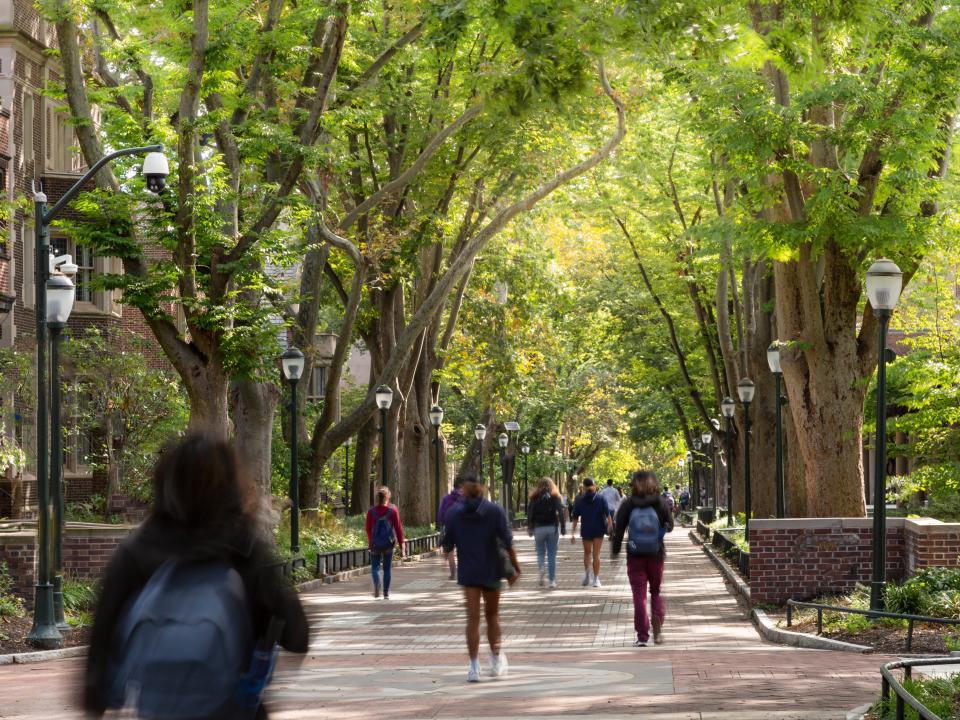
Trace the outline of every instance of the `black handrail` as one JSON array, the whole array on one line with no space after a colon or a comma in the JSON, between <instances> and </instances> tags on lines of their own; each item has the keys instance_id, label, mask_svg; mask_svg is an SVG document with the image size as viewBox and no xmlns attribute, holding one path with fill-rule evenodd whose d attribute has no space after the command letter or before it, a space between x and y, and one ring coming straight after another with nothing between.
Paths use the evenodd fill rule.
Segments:
<instances>
[{"instance_id":1,"label":"black handrail","mask_svg":"<svg viewBox=\"0 0 960 720\"><path fill-rule=\"evenodd\" d=\"M942 720L940 717L921 704L896 678L893 674L893 670L902 669L904 673L904 680L912 680L912 667L936 665L960 665L960 658L954 657L947 657L943 658L934 658L893 661L881 666L882 686L881 696L884 701L888 700L892 689L896 697L896 705L895 716L896 720L904 720L905 714L905 706L908 705L917 712L921 720Z\"/></svg>"},{"instance_id":2,"label":"black handrail","mask_svg":"<svg viewBox=\"0 0 960 720\"><path fill-rule=\"evenodd\" d=\"M823 611L827 611L862 615L872 618L884 618L908 620L908 630L905 649L909 652L912 648L913 630L913 624L917 622L950 625L960 625L960 619L940 618L910 614L896 613L874 610L868 610L806 602L788 599L786 604L787 608L787 627L792 627L792 608L797 607L812 608L817 610L817 634L821 636L822 632Z\"/></svg>"},{"instance_id":3,"label":"black handrail","mask_svg":"<svg viewBox=\"0 0 960 720\"><path fill-rule=\"evenodd\" d=\"M316 576L321 577L352 569L370 566L370 553L368 548L351 548L323 553L319 553L316 557ZM434 533L427 535L406 540L408 555L419 555L437 549L440 545L440 533Z\"/></svg>"}]
</instances>

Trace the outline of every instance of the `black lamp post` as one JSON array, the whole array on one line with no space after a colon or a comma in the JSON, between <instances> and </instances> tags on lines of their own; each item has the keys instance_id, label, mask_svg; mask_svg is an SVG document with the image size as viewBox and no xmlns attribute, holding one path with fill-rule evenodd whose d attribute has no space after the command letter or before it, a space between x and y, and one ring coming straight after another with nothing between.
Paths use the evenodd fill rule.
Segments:
<instances>
[{"instance_id":1,"label":"black lamp post","mask_svg":"<svg viewBox=\"0 0 960 720\"><path fill-rule=\"evenodd\" d=\"M352 438L348 437L344 442L344 481L343 500L346 514L349 512L350 500L350 473L349 469L350 457L350 447L352 443Z\"/></svg>"},{"instance_id":2,"label":"black lamp post","mask_svg":"<svg viewBox=\"0 0 960 720\"><path fill-rule=\"evenodd\" d=\"M902 272L896 264L887 259L879 259L871 265L866 275L866 288L869 301L878 319L878 359L875 458L875 479L873 503L873 558L870 609L881 610L884 604L886 537L886 494L885 490L886 468L886 338L890 320L902 290Z\"/></svg>"},{"instance_id":3,"label":"black lamp post","mask_svg":"<svg viewBox=\"0 0 960 720\"><path fill-rule=\"evenodd\" d=\"M712 463L712 459L710 455L710 451L712 446L712 433L708 431L704 431L701 435L701 442L704 449L704 456L706 459L705 463L710 463L709 465L705 464L703 470L703 483L705 491L705 501L706 506L710 507L710 484L709 479Z\"/></svg>"},{"instance_id":4,"label":"black lamp post","mask_svg":"<svg viewBox=\"0 0 960 720\"><path fill-rule=\"evenodd\" d=\"M735 412L735 401L729 397L725 397L721 403L721 408L722 414L726 420L726 481L727 527L733 527L733 513L732 466L732 449L733 427L733 420Z\"/></svg>"},{"instance_id":5,"label":"black lamp post","mask_svg":"<svg viewBox=\"0 0 960 720\"><path fill-rule=\"evenodd\" d=\"M506 450L509 443L509 436L505 433L499 433L498 440L501 469L501 503L510 519L512 508L508 478Z\"/></svg>"},{"instance_id":6,"label":"black lamp post","mask_svg":"<svg viewBox=\"0 0 960 720\"><path fill-rule=\"evenodd\" d=\"M49 226L100 169L117 158L130 155L146 155L141 173L146 177L148 190L157 194L163 190L169 170L161 145L120 149L101 158L48 209L46 195L43 191L34 192L35 276L35 299L37 395L36 427L37 449L38 555L35 592L33 625L26 639L29 644L42 649L56 649L62 646L63 637L56 627L50 557L51 536L50 527L50 485L49 420L47 412L47 281L50 274ZM62 457L56 457L56 463L62 464Z\"/></svg>"},{"instance_id":7,"label":"black lamp post","mask_svg":"<svg viewBox=\"0 0 960 720\"><path fill-rule=\"evenodd\" d=\"M51 339L51 449L50 485L53 493L54 527L54 587L53 592L55 624L62 632L70 629L65 619L62 593L63 571L62 548L64 514L62 444L60 361L59 357L61 334L66 325L73 307L75 298L75 285L65 274L51 274L47 282L47 296L46 317Z\"/></svg>"},{"instance_id":8,"label":"black lamp post","mask_svg":"<svg viewBox=\"0 0 960 720\"><path fill-rule=\"evenodd\" d=\"M482 482L483 478L483 444L487 431L486 426L478 422L474 430L475 437L479 444L478 450L479 462L479 476Z\"/></svg>"},{"instance_id":9,"label":"black lamp post","mask_svg":"<svg viewBox=\"0 0 960 720\"><path fill-rule=\"evenodd\" d=\"M694 437L693 444L695 452L692 455L692 470L695 487L695 494L694 507L698 508L702 506L701 490L702 472L702 463L700 460L701 441L699 437Z\"/></svg>"},{"instance_id":10,"label":"black lamp post","mask_svg":"<svg viewBox=\"0 0 960 720\"><path fill-rule=\"evenodd\" d=\"M434 504L435 512L435 526L439 531L439 504L441 499L440 456L440 429L444 416L444 412L441 406L434 404L429 412L430 421L435 431L435 435L433 440L435 452L435 496L436 500Z\"/></svg>"},{"instance_id":11,"label":"black lamp post","mask_svg":"<svg viewBox=\"0 0 960 720\"><path fill-rule=\"evenodd\" d=\"M295 554L299 553L299 481L298 458L298 416L297 387L305 366L305 359L301 351L294 347L289 347L281 356L281 365L283 373L290 386L290 470L289 495L291 502L291 518L290 522L291 540L291 552Z\"/></svg>"},{"instance_id":12,"label":"black lamp post","mask_svg":"<svg viewBox=\"0 0 960 720\"><path fill-rule=\"evenodd\" d=\"M745 516L745 538L749 543L749 526L752 509L750 463L750 406L755 396L755 385L751 380L744 378L738 384L738 394L744 406L744 482L745 502L744 506Z\"/></svg>"},{"instance_id":13,"label":"black lamp post","mask_svg":"<svg viewBox=\"0 0 960 720\"><path fill-rule=\"evenodd\" d=\"M691 494L693 497L693 505L696 506L697 500L695 492L692 469L692 453L688 451L684 459L681 460L681 467L686 467L687 477L687 485Z\"/></svg>"},{"instance_id":14,"label":"black lamp post","mask_svg":"<svg viewBox=\"0 0 960 720\"><path fill-rule=\"evenodd\" d=\"M782 392L781 388L782 378L780 347L779 342L773 342L767 350L767 358L769 367L775 378L775 453L776 475L776 517L781 518L786 517L782 432Z\"/></svg>"},{"instance_id":15,"label":"black lamp post","mask_svg":"<svg viewBox=\"0 0 960 720\"><path fill-rule=\"evenodd\" d=\"M381 441L382 474L381 485L387 485L389 474L389 457L387 430L388 416L388 412L392 404L393 392L389 386L385 385L381 385L376 388L375 393L376 402L380 411L381 419L380 427Z\"/></svg>"},{"instance_id":16,"label":"black lamp post","mask_svg":"<svg viewBox=\"0 0 960 720\"><path fill-rule=\"evenodd\" d=\"M529 496L527 463L530 450L530 446L525 443L521 447L521 451L523 455L524 465L524 487L523 491L524 501L524 511L525 517L528 513L528 501Z\"/></svg>"}]
</instances>

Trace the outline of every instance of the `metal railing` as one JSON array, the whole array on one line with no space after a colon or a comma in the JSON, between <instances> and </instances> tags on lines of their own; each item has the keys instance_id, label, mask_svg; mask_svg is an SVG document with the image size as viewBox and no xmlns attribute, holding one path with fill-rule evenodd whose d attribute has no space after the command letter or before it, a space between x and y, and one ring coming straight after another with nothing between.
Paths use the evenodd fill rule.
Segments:
<instances>
[{"instance_id":1,"label":"metal railing","mask_svg":"<svg viewBox=\"0 0 960 720\"><path fill-rule=\"evenodd\" d=\"M315 571L317 576L321 577L352 569L361 568L370 565L370 553L368 548L353 548L318 554L316 558ZM407 539L407 552L411 555L419 555L437 549L440 545L440 533L434 533L420 537Z\"/></svg>"},{"instance_id":2,"label":"metal railing","mask_svg":"<svg viewBox=\"0 0 960 720\"><path fill-rule=\"evenodd\" d=\"M873 610L867 610L800 601L787 599L787 628L792 626L793 607L817 609L817 634L822 635L823 617L824 611L863 615L869 618L883 618L907 620L908 624L908 629L905 648L908 652L912 650L913 630L915 622L949 625L960 625L960 619L938 618L933 617Z\"/></svg>"},{"instance_id":3,"label":"metal railing","mask_svg":"<svg viewBox=\"0 0 960 720\"><path fill-rule=\"evenodd\" d=\"M912 708L922 720L942 720L939 716L928 709L913 696L893 674L894 670L903 669L904 681L912 680L912 668L917 667L937 665L960 665L960 658L954 657L943 658L934 658L893 661L881 666L882 686L881 696L884 701L888 701L892 689L896 697L895 720L904 720L906 707Z\"/></svg>"}]
</instances>

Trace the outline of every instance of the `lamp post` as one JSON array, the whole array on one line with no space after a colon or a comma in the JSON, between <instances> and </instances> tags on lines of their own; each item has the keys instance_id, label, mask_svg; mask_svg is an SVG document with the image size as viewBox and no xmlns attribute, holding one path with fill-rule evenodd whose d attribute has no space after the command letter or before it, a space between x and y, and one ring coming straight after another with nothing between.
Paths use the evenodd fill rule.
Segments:
<instances>
[{"instance_id":1,"label":"lamp post","mask_svg":"<svg viewBox=\"0 0 960 720\"><path fill-rule=\"evenodd\" d=\"M716 512L719 507L719 493L717 468L718 450L718 442L721 425L719 419L713 418L711 421L714 435L712 447L712 486L713 506Z\"/></svg>"},{"instance_id":2,"label":"lamp post","mask_svg":"<svg viewBox=\"0 0 960 720\"><path fill-rule=\"evenodd\" d=\"M475 437L479 444L478 452L479 460L479 476L482 482L483 476L483 444L487 431L486 426L478 422L474 430Z\"/></svg>"},{"instance_id":3,"label":"lamp post","mask_svg":"<svg viewBox=\"0 0 960 720\"><path fill-rule=\"evenodd\" d=\"M527 464L530 447L526 442L521 447L521 451L523 455L524 463L524 488L523 492L524 502L524 512L525 516L528 515L528 503L529 499L528 478Z\"/></svg>"},{"instance_id":4,"label":"lamp post","mask_svg":"<svg viewBox=\"0 0 960 720\"><path fill-rule=\"evenodd\" d=\"M733 419L735 412L735 403L733 399L729 397L725 397L721 403L721 411L726 421L726 484L727 496L726 500L727 508L727 526L731 528L733 524L732 499L732 451Z\"/></svg>"},{"instance_id":5,"label":"lamp post","mask_svg":"<svg viewBox=\"0 0 960 720\"><path fill-rule=\"evenodd\" d=\"M289 495L291 503L291 518L290 522L291 542L291 552L295 554L299 553L299 481L298 458L298 416L297 387L305 366L305 359L301 351L295 347L290 347L281 356L281 365L284 376L290 385L290 472Z\"/></svg>"},{"instance_id":6,"label":"lamp post","mask_svg":"<svg viewBox=\"0 0 960 720\"><path fill-rule=\"evenodd\" d=\"M349 470L350 456L349 452L352 442L352 438L348 437L344 442L344 489L343 493L345 512L349 513L350 487L350 474Z\"/></svg>"},{"instance_id":7,"label":"lamp post","mask_svg":"<svg viewBox=\"0 0 960 720\"><path fill-rule=\"evenodd\" d=\"M884 604L883 597L885 582L886 529L886 496L885 492L886 462L886 338L890 320L902 290L902 272L896 264L887 259L879 259L871 265L866 275L866 288L869 301L878 319L878 353L875 464L875 479L873 503L873 559L870 606L871 610L881 610Z\"/></svg>"},{"instance_id":8,"label":"lamp post","mask_svg":"<svg viewBox=\"0 0 960 720\"><path fill-rule=\"evenodd\" d=\"M776 517L781 518L786 517L785 504L785 493L783 459L782 428L782 398L781 387L782 377L780 347L779 342L773 342L767 350L767 358L769 367L775 378L775 454L776 476Z\"/></svg>"},{"instance_id":9,"label":"lamp post","mask_svg":"<svg viewBox=\"0 0 960 720\"><path fill-rule=\"evenodd\" d=\"M695 492L694 508L702 507L701 496L702 464L700 460L701 441L699 437L694 437L693 444L695 452L692 455L692 472L694 480Z\"/></svg>"},{"instance_id":10,"label":"lamp post","mask_svg":"<svg viewBox=\"0 0 960 720\"><path fill-rule=\"evenodd\" d=\"M507 475L506 458L506 449L509 443L509 436L505 433L498 434L498 444L500 449L501 475L501 502L510 519L512 509L511 496Z\"/></svg>"},{"instance_id":11,"label":"lamp post","mask_svg":"<svg viewBox=\"0 0 960 720\"><path fill-rule=\"evenodd\" d=\"M65 274L51 274L47 282L47 295L46 318L51 340L51 453L52 459L50 481L53 497L54 523L54 587L53 592L55 624L60 631L70 630L65 620L62 591L63 572L62 551L62 540L64 513L62 447L60 363L59 355L61 335L73 308L75 297L75 285Z\"/></svg>"},{"instance_id":12,"label":"lamp post","mask_svg":"<svg viewBox=\"0 0 960 720\"><path fill-rule=\"evenodd\" d=\"M382 474L381 481L381 485L387 485L387 480L389 476L389 460L387 430L388 412L392 404L393 392L389 386L385 385L379 385L375 391L375 395L376 403L380 411L381 419L380 427L381 441Z\"/></svg>"},{"instance_id":13,"label":"lamp post","mask_svg":"<svg viewBox=\"0 0 960 720\"><path fill-rule=\"evenodd\" d=\"M750 379L744 378L738 384L738 394L744 406L744 484L745 538L749 543L749 526L752 510L750 464L750 406L755 396L755 385Z\"/></svg>"},{"instance_id":14,"label":"lamp post","mask_svg":"<svg viewBox=\"0 0 960 720\"><path fill-rule=\"evenodd\" d=\"M440 429L444 416L444 412L441 406L434 404L429 412L430 423L434 427L435 435L433 440L435 451L435 496L436 500L434 504L435 510L435 526L439 531L439 505L441 497L440 488Z\"/></svg>"},{"instance_id":15,"label":"lamp post","mask_svg":"<svg viewBox=\"0 0 960 720\"><path fill-rule=\"evenodd\" d=\"M49 226L100 169L117 158L130 155L146 155L142 171L147 180L147 189L157 194L163 190L169 169L161 144L145 147L125 148L106 155L99 160L48 209L46 195L43 191L34 192L35 277L36 369L37 375L36 436L37 460L36 465L38 512L37 522L39 550L36 577L33 625L26 639L29 644L42 649L56 649L62 646L63 639L55 624L53 586L51 582L51 571L49 419L47 412L47 312L47 282L50 272ZM63 463L59 456L55 462Z\"/></svg>"},{"instance_id":16,"label":"lamp post","mask_svg":"<svg viewBox=\"0 0 960 720\"><path fill-rule=\"evenodd\" d=\"M712 459L709 454L711 448L712 438L712 433L709 431L704 431L701 435L701 440L704 451L704 456L712 467ZM705 490L706 505L710 507L710 484L708 480L710 473L710 466L704 466L703 482Z\"/></svg>"}]
</instances>

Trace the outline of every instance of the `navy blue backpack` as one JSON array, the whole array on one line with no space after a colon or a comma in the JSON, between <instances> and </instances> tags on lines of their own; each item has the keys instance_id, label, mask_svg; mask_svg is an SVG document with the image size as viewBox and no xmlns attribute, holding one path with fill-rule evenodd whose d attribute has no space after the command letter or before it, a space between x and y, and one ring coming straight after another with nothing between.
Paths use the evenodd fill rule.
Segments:
<instances>
[{"instance_id":1,"label":"navy blue backpack","mask_svg":"<svg viewBox=\"0 0 960 720\"><path fill-rule=\"evenodd\" d=\"M171 559L164 563L152 576L119 623L114 640L111 697L111 708L135 708L138 717L170 720L180 718L253 718L260 701L260 694L269 681L277 654L273 638L268 643L270 648L256 648L249 607L243 582L237 571L221 560ZM271 632L279 638L279 631L271 621Z\"/></svg>"},{"instance_id":2,"label":"navy blue backpack","mask_svg":"<svg viewBox=\"0 0 960 720\"><path fill-rule=\"evenodd\" d=\"M371 534L371 541L370 545L373 552L380 553L392 552L397 542L397 537L393 526L391 522L392 514L396 511L390 506L385 514L376 519Z\"/></svg>"}]
</instances>

